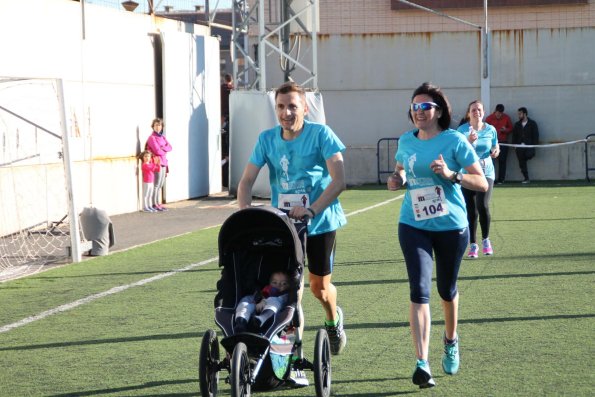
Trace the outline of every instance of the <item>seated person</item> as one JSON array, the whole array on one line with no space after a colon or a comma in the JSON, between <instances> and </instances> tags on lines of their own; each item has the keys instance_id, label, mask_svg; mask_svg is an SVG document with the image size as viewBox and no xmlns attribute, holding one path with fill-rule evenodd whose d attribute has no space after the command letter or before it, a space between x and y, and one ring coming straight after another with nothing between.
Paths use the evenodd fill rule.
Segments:
<instances>
[{"instance_id":1,"label":"seated person","mask_svg":"<svg viewBox=\"0 0 595 397\"><path fill-rule=\"evenodd\" d=\"M249 295L243 297L236 308L235 321L234 325L236 333L244 332L248 330L258 332L262 329L267 328L273 323L275 314L286 305L288 298L289 279L287 274L279 271L271 274L269 284L261 290Z\"/></svg>"}]
</instances>

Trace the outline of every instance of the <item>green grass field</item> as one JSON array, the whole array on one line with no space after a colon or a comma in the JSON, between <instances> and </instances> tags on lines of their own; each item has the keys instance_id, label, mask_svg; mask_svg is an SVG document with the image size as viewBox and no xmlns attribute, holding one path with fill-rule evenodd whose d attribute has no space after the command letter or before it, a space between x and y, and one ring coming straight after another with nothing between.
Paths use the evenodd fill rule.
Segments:
<instances>
[{"instance_id":1,"label":"green grass field","mask_svg":"<svg viewBox=\"0 0 595 397\"><path fill-rule=\"evenodd\" d=\"M527 187L513 184L496 187L492 202L492 239L495 256L463 261L459 282L460 302L461 370L455 377L443 374L440 364L443 323L437 292L433 291L430 360L437 387L422 391L410 382L415 360L407 319L409 293L404 263L396 235L396 221L402 200L372 207L402 194L388 191L382 186L366 186L348 190L340 197L350 223L339 232L334 282L339 291L339 302L345 312L348 344L344 354L333 358L333 396L392 396L415 393L443 396L593 396L595 384L595 186L578 183L534 183ZM0 284L0 396L198 396L197 364L202 333L211 327L221 333L213 321L213 300L219 272L216 259L218 229L209 229ZM322 325L323 311L307 290L303 301L306 319L305 350L308 357L313 356L315 331ZM312 385L308 388L254 393L260 396L314 396L312 373L307 373ZM230 390L221 372L220 396L230 396Z\"/></svg>"}]
</instances>

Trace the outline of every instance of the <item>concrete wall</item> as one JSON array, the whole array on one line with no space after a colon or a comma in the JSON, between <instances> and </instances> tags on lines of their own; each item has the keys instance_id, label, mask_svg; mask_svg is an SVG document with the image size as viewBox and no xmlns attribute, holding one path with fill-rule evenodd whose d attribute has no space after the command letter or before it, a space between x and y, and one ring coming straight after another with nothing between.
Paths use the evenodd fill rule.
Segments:
<instances>
[{"instance_id":1,"label":"concrete wall","mask_svg":"<svg viewBox=\"0 0 595 397\"><path fill-rule=\"evenodd\" d=\"M318 43L319 88L324 98L327 121L348 147L345 155L347 179L350 185L377 181L376 144L381 137L397 137L413 127L406 115L412 91L423 81L430 81L441 86L449 97L453 111L453 128L465 112L468 102L481 97L481 49L479 32L473 31L458 32L338 35L322 35ZM525 106L540 128L540 144L566 142L581 139L594 132L591 108L595 98L595 27L504 31L492 31L490 51L489 90L490 114L497 103L503 103L513 122L517 120L517 108ZM583 179L585 175L584 144L539 149L536 156L529 164L531 178L537 180ZM284 79L278 67L278 59L271 57L267 64L267 81L273 86ZM515 154L510 153L507 180L522 180ZM595 143L590 148L590 157L595 159ZM294 76L297 81L305 77L296 72Z\"/></svg>"}]
</instances>

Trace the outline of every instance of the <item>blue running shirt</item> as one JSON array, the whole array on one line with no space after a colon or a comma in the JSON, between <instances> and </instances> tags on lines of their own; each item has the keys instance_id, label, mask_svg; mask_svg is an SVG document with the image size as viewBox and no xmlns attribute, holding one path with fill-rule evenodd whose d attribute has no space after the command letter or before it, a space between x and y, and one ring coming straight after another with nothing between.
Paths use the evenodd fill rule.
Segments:
<instances>
[{"instance_id":1,"label":"blue running shirt","mask_svg":"<svg viewBox=\"0 0 595 397\"><path fill-rule=\"evenodd\" d=\"M460 186L434 173L430 167L431 162L441 155L451 171L459 171L479 160L473 148L461 133L451 129L446 129L430 140L421 140L416 137L418 129L404 133L399 139L397 152L394 159L404 167L407 180L407 189L401 209L399 222L406 224L419 229L431 231L444 231L460 229L468 226L465 203ZM435 206L432 199L439 199L439 203Z\"/></svg>"},{"instance_id":2,"label":"blue running shirt","mask_svg":"<svg viewBox=\"0 0 595 397\"><path fill-rule=\"evenodd\" d=\"M489 124L485 123L483 125L483 129L477 132L478 138L475 142L475 150L480 160L480 164L486 177L495 181L495 169L491 155L490 157L491 151L498 143L497 133L494 127ZM464 125L459 126L457 130L462 133L468 138L470 125L469 123L462 124ZM465 174L466 171L462 170Z\"/></svg>"},{"instance_id":3,"label":"blue running shirt","mask_svg":"<svg viewBox=\"0 0 595 397\"><path fill-rule=\"evenodd\" d=\"M268 164L271 190L271 204L275 207L279 206L279 194L307 194L309 198L309 203L314 203L330 183L331 179L325 161L335 154L345 150L345 146L330 128L325 125L304 120L304 126L302 132L296 139L289 141L283 140L281 127L277 126L261 133L249 160L253 164L260 168ZM338 199L335 199L322 213L318 214L311 222L308 228L308 235L316 235L336 230L347 223L343 210Z\"/></svg>"}]
</instances>

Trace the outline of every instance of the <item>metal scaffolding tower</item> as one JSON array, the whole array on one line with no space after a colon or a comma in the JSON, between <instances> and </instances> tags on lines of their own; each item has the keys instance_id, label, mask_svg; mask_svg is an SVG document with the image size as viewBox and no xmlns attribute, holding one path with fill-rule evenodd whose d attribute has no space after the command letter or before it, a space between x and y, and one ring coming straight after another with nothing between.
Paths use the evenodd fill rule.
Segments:
<instances>
[{"instance_id":1,"label":"metal scaffolding tower","mask_svg":"<svg viewBox=\"0 0 595 397\"><path fill-rule=\"evenodd\" d=\"M294 81L307 88L318 89L317 54L318 10L318 0L233 0L232 21L232 37L231 54L235 87L263 91L267 90L267 60L277 56L285 81Z\"/></svg>"}]
</instances>

